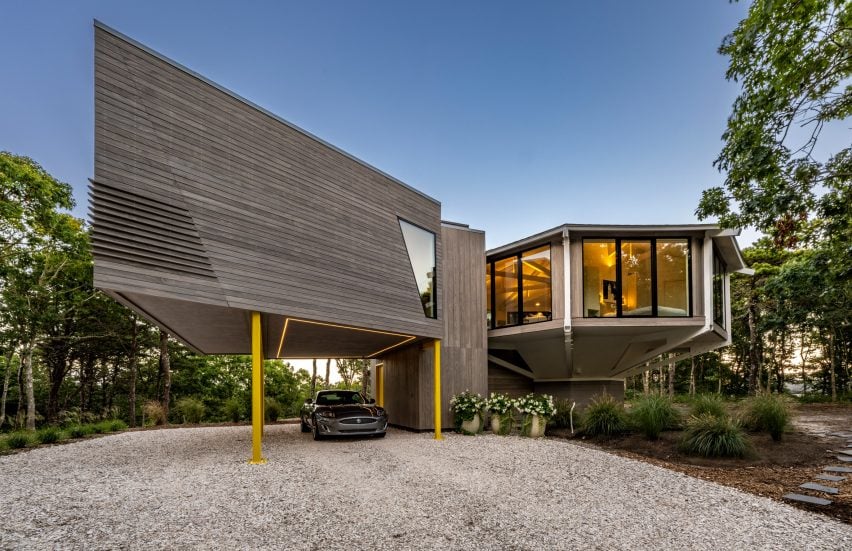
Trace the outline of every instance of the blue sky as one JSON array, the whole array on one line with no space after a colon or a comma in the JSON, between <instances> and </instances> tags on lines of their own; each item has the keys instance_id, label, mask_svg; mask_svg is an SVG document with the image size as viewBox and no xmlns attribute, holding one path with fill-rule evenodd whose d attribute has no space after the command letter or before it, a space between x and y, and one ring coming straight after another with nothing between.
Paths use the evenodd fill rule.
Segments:
<instances>
[{"instance_id":1,"label":"blue sky","mask_svg":"<svg viewBox=\"0 0 852 551\"><path fill-rule=\"evenodd\" d=\"M724 80L726 61L715 49L745 14L747 6L722 0L631 2L388 2L325 1L321 2L27 1L4 1L0 51L5 52L0 101L0 148L33 157L55 176L74 186L78 216L87 216L86 185L93 171L93 21L94 17L443 202L443 218L486 230L489 248L565 223L692 223L701 191L723 181L713 165L737 86Z\"/></svg>"}]
</instances>

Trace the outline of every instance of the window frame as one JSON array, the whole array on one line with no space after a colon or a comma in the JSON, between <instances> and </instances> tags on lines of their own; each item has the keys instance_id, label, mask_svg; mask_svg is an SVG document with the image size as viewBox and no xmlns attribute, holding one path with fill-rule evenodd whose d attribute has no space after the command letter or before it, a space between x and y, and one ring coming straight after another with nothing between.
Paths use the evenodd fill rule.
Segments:
<instances>
[{"instance_id":1,"label":"window frame","mask_svg":"<svg viewBox=\"0 0 852 551\"><path fill-rule=\"evenodd\" d=\"M491 278L490 292L486 302L490 299L491 309L491 319L487 320L488 312L486 308L486 316L487 326L489 330L532 325L553 320L553 276L552 243L548 242L526 248L511 254L506 254L492 257L486 260L487 275ZM523 291L523 268L521 264L523 255L528 252L545 247L546 245L551 264L550 291L550 303L549 307L550 319L524 324ZM516 263L518 296L517 301L518 323L496 326L497 319L494 312L496 304L496 286L495 267L496 263L507 259L514 259Z\"/></svg>"},{"instance_id":2,"label":"window frame","mask_svg":"<svg viewBox=\"0 0 852 551\"><path fill-rule=\"evenodd\" d=\"M428 319L438 319L438 267L437 265L439 261L437 251L438 237L436 233L422 226L404 218L397 216L398 224L403 245L407 255L412 275L419 295L420 291L414 266L411 260L411 253L408 249L401 223L403 222L432 235L433 240L432 247L432 252L434 260L432 283L433 292L431 297L432 314L431 316L426 313L424 307L424 316ZM423 305L421 298L421 307Z\"/></svg>"},{"instance_id":3,"label":"window frame","mask_svg":"<svg viewBox=\"0 0 852 551\"><path fill-rule=\"evenodd\" d=\"M581 238L581 283L585 286L585 241L596 241L611 240L615 242L616 260L615 266L616 284L616 316L608 318L590 316L586 315L585 294L585 287L581 288L582 304L582 318L589 319L649 319L653 318L674 319L690 318L694 316L694 296L692 275L693 271L692 238L687 236L679 235L671 236L657 236L653 237L643 236L616 237L606 236L586 236ZM657 246L657 240L685 240L687 244L687 264L688 312L688 316L659 316L658 308ZM622 242L650 242L651 282L651 315L623 315L622 292Z\"/></svg>"},{"instance_id":4,"label":"window frame","mask_svg":"<svg viewBox=\"0 0 852 551\"><path fill-rule=\"evenodd\" d=\"M712 254L711 294L712 298L712 308L711 315L714 323L727 331L726 318L725 276L727 270L727 266L718 251L714 244ZM718 305L720 318L716 317L716 311ZM717 281L719 292L717 305ZM717 266L719 270L717 273Z\"/></svg>"}]
</instances>

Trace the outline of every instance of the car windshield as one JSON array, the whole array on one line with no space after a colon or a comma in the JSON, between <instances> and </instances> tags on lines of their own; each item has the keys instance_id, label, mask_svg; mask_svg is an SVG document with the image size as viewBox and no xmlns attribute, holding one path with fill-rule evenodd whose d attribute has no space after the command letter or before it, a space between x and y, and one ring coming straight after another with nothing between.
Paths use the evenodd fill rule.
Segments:
<instances>
[{"instance_id":1,"label":"car windshield","mask_svg":"<svg viewBox=\"0 0 852 551\"><path fill-rule=\"evenodd\" d=\"M316 404L319 405L339 405L360 404L364 403L364 400L360 393L349 391L340 391L338 392L322 392L317 395Z\"/></svg>"}]
</instances>

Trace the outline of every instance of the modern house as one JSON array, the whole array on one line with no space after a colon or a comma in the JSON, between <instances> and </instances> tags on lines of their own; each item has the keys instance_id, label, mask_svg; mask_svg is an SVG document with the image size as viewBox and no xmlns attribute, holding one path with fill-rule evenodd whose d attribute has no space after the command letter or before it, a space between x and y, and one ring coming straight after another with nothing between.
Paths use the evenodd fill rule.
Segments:
<instances>
[{"instance_id":1,"label":"modern house","mask_svg":"<svg viewBox=\"0 0 852 551\"><path fill-rule=\"evenodd\" d=\"M463 390L541 391L581 399L604 388L617 395L623 377L668 351L683 357L720 346L727 342L728 273L744 268L733 233L710 226L648 227L564 226L485 253L484 232L441 220L441 203L108 27L95 22L95 160L91 191L95 285L199 353L253 355L253 462L262 462L263 358L368 358L376 361L377 394L395 424L417 430L436 430L450 426L449 397Z\"/></svg>"}]
</instances>

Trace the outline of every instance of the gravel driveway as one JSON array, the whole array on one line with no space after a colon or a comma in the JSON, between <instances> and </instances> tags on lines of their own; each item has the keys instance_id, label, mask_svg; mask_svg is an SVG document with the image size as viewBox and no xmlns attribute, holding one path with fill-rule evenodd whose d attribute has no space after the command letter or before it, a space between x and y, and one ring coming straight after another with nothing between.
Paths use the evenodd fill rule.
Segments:
<instances>
[{"instance_id":1,"label":"gravel driveway","mask_svg":"<svg viewBox=\"0 0 852 551\"><path fill-rule=\"evenodd\" d=\"M150 548L393 549L769 549L852 549L852 526L715 484L559 440L533 440L516 437L447 435L442 443L432 440L430 435L391 431L384 440L314 442L294 425L269 426L264 450L271 463L263 466L247 465L251 435L248 427L195 428L132 432L0 457L0 548Z\"/></svg>"}]
</instances>

